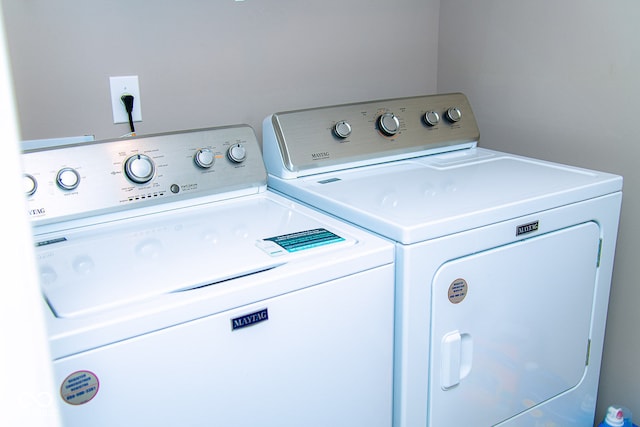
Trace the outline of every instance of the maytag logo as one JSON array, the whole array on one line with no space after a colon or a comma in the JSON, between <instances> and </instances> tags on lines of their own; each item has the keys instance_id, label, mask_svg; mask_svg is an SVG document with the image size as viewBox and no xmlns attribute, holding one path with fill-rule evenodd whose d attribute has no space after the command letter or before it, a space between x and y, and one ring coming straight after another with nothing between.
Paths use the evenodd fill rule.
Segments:
<instances>
[{"instance_id":1,"label":"maytag logo","mask_svg":"<svg viewBox=\"0 0 640 427\"><path fill-rule=\"evenodd\" d=\"M36 209L32 209L28 211L29 216L40 216L45 214L45 208L38 208Z\"/></svg>"},{"instance_id":2,"label":"maytag logo","mask_svg":"<svg viewBox=\"0 0 640 427\"><path fill-rule=\"evenodd\" d=\"M539 221L534 221L536 222L533 222L517 226L516 236L517 236L530 233L538 230L539 226Z\"/></svg>"},{"instance_id":3,"label":"maytag logo","mask_svg":"<svg viewBox=\"0 0 640 427\"><path fill-rule=\"evenodd\" d=\"M242 329L243 328L254 325L261 322L268 320L268 309L266 308L259 311L248 314L235 318L231 319L232 326L232 330Z\"/></svg>"},{"instance_id":4,"label":"maytag logo","mask_svg":"<svg viewBox=\"0 0 640 427\"><path fill-rule=\"evenodd\" d=\"M326 159L330 157L330 153L328 152L316 152L318 153L313 153L311 154L312 160L319 160Z\"/></svg>"}]
</instances>

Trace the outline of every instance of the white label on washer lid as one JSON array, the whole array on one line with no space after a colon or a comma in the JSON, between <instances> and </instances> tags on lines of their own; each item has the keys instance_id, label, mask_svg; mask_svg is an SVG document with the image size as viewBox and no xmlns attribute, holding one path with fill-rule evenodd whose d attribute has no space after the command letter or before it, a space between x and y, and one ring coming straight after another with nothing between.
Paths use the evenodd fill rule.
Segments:
<instances>
[{"instance_id":1,"label":"white label on washer lid","mask_svg":"<svg viewBox=\"0 0 640 427\"><path fill-rule=\"evenodd\" d=\"M291 253L340 242L345 241L343 237L337 235L323 228L307 230L263 239L257 242L258 246L272 256L277 256L286 253Z\"/></svg>"},{"instance_id":2,"label":"white label on washer lid","mask_svg":"<svg viewBox=\"0 0 640 427\"><path fill-rule=\"evenodd\" d=\"M65 402L72 405L81 405L87 403L95 397L99 389L99 381L96 375L90 371L82 370L74 372L65 378L60 387L60 395Z\"/></svg>"}]
</instances>

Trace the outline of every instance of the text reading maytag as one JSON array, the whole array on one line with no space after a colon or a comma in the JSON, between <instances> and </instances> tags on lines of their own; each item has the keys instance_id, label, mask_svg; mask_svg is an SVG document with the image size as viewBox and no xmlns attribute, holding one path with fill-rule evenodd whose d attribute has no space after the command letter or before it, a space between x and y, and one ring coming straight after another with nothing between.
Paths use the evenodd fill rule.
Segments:
<instances>
[{"instance_id":1,"label":"text reading maytag","mask_svg":"<svg viewBox=\"0 0 640 427\"><path fill-rule=\"evenodd\" d=\"M235 318L231 319L232 325L232 330L235 330L247 327L268 320L268 309L265 308L259 311L248 314Z\"/></svg>"},{"instance_id":2,"label":"text reading maytag","mask_svg":"<svg viewBox=\"0 0 640 427\"><path fill-rule=\"evenodd\" d=\"M539 226L539 221L535 221L530 223L524 224L517 227L516 236L533 232L538 230Z\"/></svg>"},{"instance_id":3,"label":"text reading maytag","mask_svg":"<svg viewBox=\"0 0 640 427\"><path fill-rule=\"evenodd\" d=\"M311 156L313 160L318 160L325 159L330 157L330 153L328 152L318 152L316 153L312 153Z\"/></svg>"}]
</instances>

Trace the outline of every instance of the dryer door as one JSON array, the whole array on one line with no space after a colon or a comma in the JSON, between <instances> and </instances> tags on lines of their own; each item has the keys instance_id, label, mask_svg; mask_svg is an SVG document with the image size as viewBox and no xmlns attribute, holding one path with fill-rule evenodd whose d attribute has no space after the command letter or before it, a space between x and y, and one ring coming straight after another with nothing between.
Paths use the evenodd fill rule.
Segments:
<instances>
[{"instance_id":1,"label":"dryer door","mask_svg":"<svg viewBox=\"0 0 640 427\"><path fill-rule=\"evenodd\" d=\"M530 409L577 385L583 377L588 361L590 329L600 237L598 224L590 222L449 261L439 268L432 284L432 320L430 394L429 408L430 426L449 426L453 416L456 425L492 426Z\"/></svg>"}]
</instances>

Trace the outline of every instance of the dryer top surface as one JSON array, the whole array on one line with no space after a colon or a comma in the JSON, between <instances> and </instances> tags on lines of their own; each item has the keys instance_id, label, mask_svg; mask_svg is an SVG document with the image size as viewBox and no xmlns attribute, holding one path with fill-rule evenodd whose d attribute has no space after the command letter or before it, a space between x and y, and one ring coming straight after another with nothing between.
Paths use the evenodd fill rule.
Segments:
<instances>
[{"instance_id":1,"label":"dryer top surface","mask_svg":"<svg viewBox=\"0 0 640 427\"><path fill-rule=\"evenodd\" d=\"M480 148L472 148L418 158L332 172L289 180L269 176L269 185L277 190L402 243L409 244L581 201L619 191L622 187L622 178L615 175L536 160Z\"/></svg>"}]
</instances>

